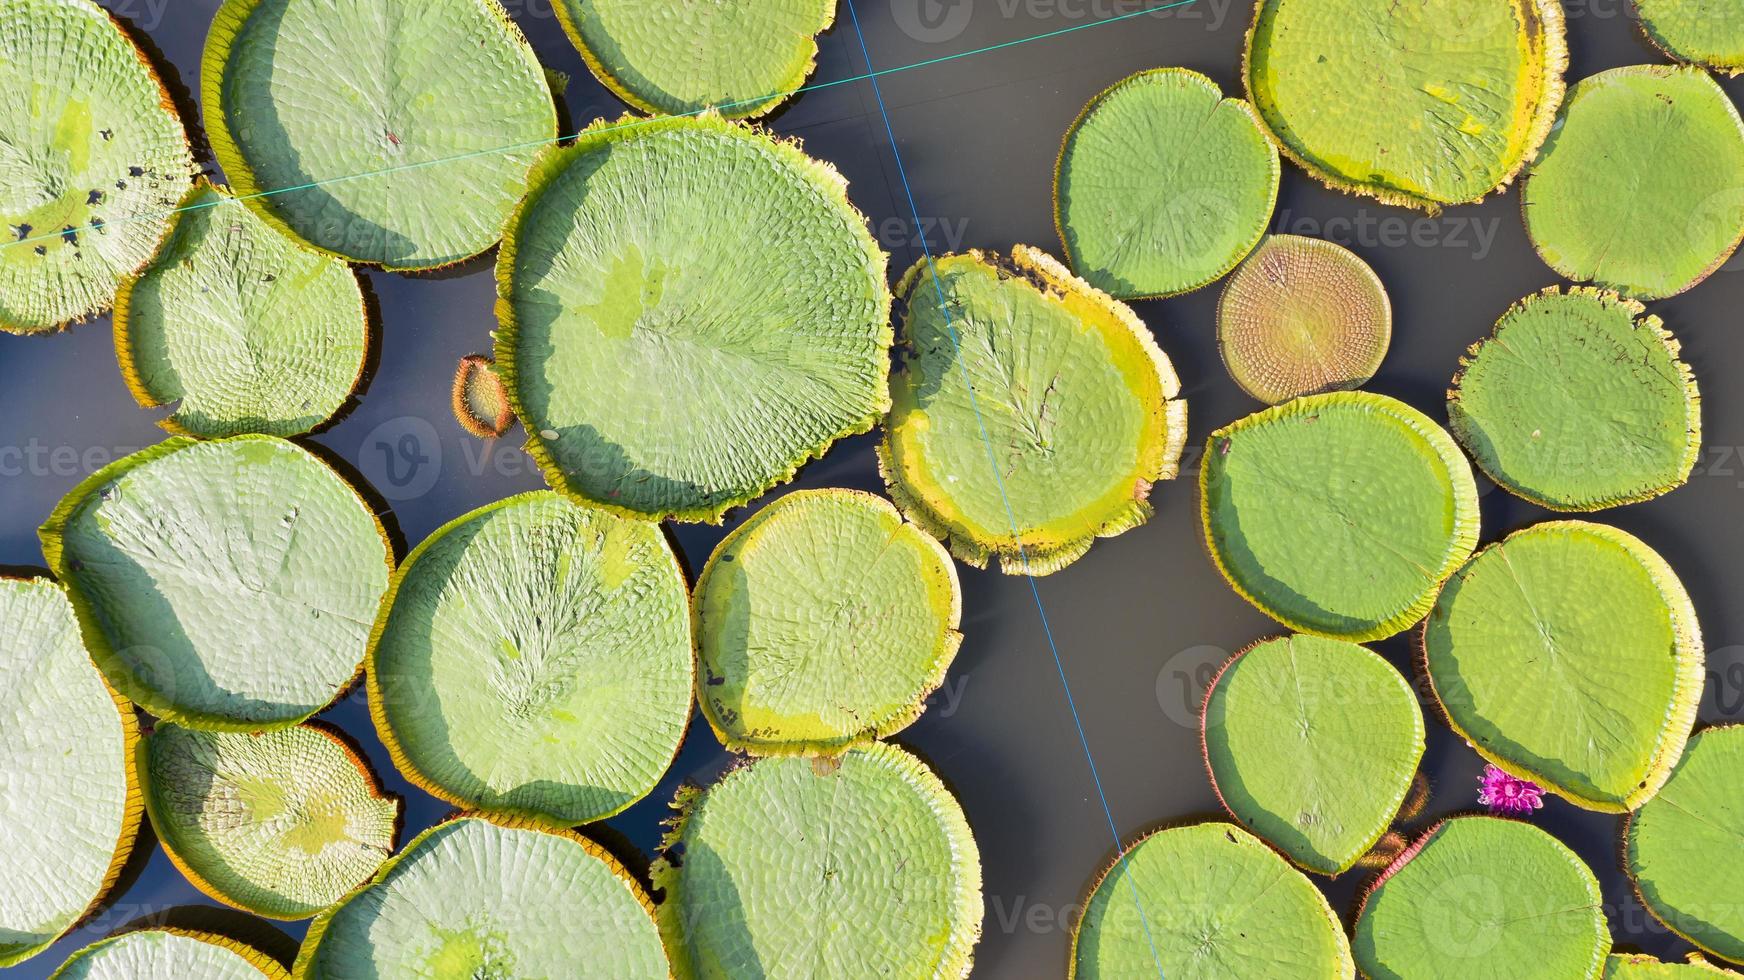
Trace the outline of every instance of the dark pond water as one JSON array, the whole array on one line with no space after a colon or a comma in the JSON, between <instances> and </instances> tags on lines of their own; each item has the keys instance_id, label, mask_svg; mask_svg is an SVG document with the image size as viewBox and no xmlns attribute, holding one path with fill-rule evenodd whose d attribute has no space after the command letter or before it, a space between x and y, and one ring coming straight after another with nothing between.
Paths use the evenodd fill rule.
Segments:
<instances>
[{"instance_id":1,"label":"dark pond water","mask_svg":"<svg viewBox=\"0 0 1744 980\"><path fill-rule=\"evenodd\" d=\"M1049 208L1051 172L1059 139L1086 100L1131 71L1162 65L1188 65L1236 91L1247 4L1215 0L1098 27L1085 24L1139 9L1117 0L858 0L868 45L878 67L902 66L1067 28L1078 31L881 78L921 216L912 222L871 88L861 81L804 94L772 123L842 170L899 272L918 257L921 231L937 250L1032 243L1058 252ZM926 758L957 792L979 839L985 871L986 915L976 974L1007 979L1063 975L1070 918L1088 878L1110 858L1114 844L1026 581L965 570L965 643L945 690L900 741ZM1199 547L1190 479L1158 487L1156 518L1038 585L1121 838L1158 824L1214 814L1216 804L1200 762L1194 712L1209 671L1230 652L1278 629L1224 586ZM315 440L347 460L392 507L392 523L413 543L456 515L542 483L514 436L488 445L463 434L448 412L448 385L458 357L490 347L492 285L488 258L436 279L370 273L381 314L380 363L354 411ZM1444 418L1443 392L1460 355L1514 301L1557 280L1528 247L1513 195L1431 219L1333 194L1288 169L1276 229L1345 242L1374 265L1391 290L1398 322L1392 352L1372 387ZM1682 574L1698 606L1711 653L1704 721L1744 720L1744 574L1737 568L1744 537L1744 405L1735 381L1744 365L1744 259L1689 294L1654 307L1677 335L1702 385L1708 443L1692 483L1661 500L1601 515L1656 546ZM0 339L0 565L40 566L36 528L58 498L93 468L163 436L122 387L106 318L51 337ZM1138 307L1186 383L1195 448L1211 429L1258 408L1225 377L1214 347L1215 289ZM1618 820L1552 801L1534 818L1579 851L1600 876L1616 941L1665 956L1687 949L1642 911L1616 867ZM43 978L71 951L127 920L185 904L208 905L154 846L113 909L8 977ZM206 26L219 0L103 0L149 38L190 101ZM647 800L596 831L634 860L645 862L679 782L710 780L728 761L699 719L669 776ZM1656 60L1618 0L1571 0L1572 78L1617 65ZM565 101L574 126L622 109L587 73L543 0L508 0L546 65L574 76ZM1432 815L1473 806L1479 760L1455 738L1433 724L1425 767L1433 782ZM359 740L392 790L406 796L408 835L441 818L448 809L399 780L356 697L323 715ZM794 484L880 489L870 438L843 442ZM816 82L859 76L867 70L846 12L824 41ZM1486 541L1548 516L1500 492L1485 494ZM699 568L724 529L686 525L677 531L691 568ZM1349 910L1359 875L1323 883L1336 909ZM1411 666L1404 640L1376 645L1402 670Z\"/></svg>"}]
</instances>

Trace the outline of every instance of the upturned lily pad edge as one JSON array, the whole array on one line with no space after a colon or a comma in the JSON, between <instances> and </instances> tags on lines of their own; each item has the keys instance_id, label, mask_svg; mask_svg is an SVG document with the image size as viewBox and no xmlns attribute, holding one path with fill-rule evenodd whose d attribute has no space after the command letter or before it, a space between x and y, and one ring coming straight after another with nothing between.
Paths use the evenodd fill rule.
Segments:
<instances>
[{"instance_id":1,"label":"upturned lily pad edge","mask_svg":"<svg viewBox=\"0 0 1744 980\"><path fill-rule=\"evenodd\" d=\"M693 675L695 699L707 724L726 750L756 756L838 756L851 749L889 737L911 725L927 710L927 699L943 685L963 639L960 627L963 603L960 580L955 563L942 543L903 515L893 504L875 494L840 487L797 491L780 499L863 499L885 509L899 522L898 530L914 530L913 538L934 555L948 576L949 590L942 618L948 624L932 655L933 667L911 701L844 738L828 740L776 740L738 737L726 729L707 694L702 644L705 628L702 599L709 579L723 556L764 524L758 518L781 503L776 501L725 536L713 551L700 572L690 598L691 629L695 651Z\"/></svg>"},{"instance_id":2,"label":"upturned lily pad edge","mask_svg":"<svg viewBox=\"0 0 1744 980\"><path fill-rule=\"evenodd\" d=\"M1226 96L1219 85L1204 74L1185 67L1169 66L1137 72L1103 89L1084 105L1062 139L1053 170L1052 191L1054 226L1068 265L1076 274L1083 264L1072 248L1067 228L1062 188L1065 165L1079 130L1108 97L1129 85L1137 84L1151 76L1178 75L1196 84L1203 84L1220 99L1219 105L1232 104L1246 115L1260 134L1270 153L1270 212L1275 210L1282 179L1282 166L1276 142L1252 104L1245 99ZM1252 240L1218 272L1192 285L1166 292L1125 295L1109 293L1115 299L1125 301L1164 299L1192 292L1216 282L1237 268L1269 234L1271 221L1268 217Z\"/></svg>"},{"instance_id":3,"label":"upturned lily pad edge","mask_svg":"<svg viewBox=\"0 0 1744 980\"><path fill-rule=\"evenodd\" d=\"M868 257L874 258L878 311L878 344L888 353L895 339L890 314L893 299L886 281L887 255L874 238L863 214L848 200L846 179L830 164L805 155L801 142L751 125L732 123L713 113L646 118L628 114L615 121L603 116L583 130L572 144L543 151L530 170L527 191L505 224L495 269L497 289L493 358L513 410L527 432L526 448L551 488L578 502L635 520L722 523L727 513L755 500L771 489L791 481L806 464L825 455L837 441L873 430L890 410L890 397L887 385L871 411L847 424L820 445L788 461L777 475L716 505L643 511L587 495L570 480L551 451L520 395L518 356L521 324L514 308L513 283L522 227L551 185L577 159L605 145L635 138L635 134L697 128L769 145L782 160L802 173L833 205L858 219L851 223Z\"/></svg>"},{"instance_id":4,"label":"upturned lily pad edge","mask_svg":"<svg viewBox=\"0 0 1744 980\"><path fill-rule=\"evenodd\" d=\"M495 372L494 359L482 354L470 354L461 358L451 389L451 406L456 420L468 434L481 439L499 438L506 433L514 421L514 413L508 402L507 393ZM502 410L493 418L486 419L474 414L469 403L469 387L474 375L482 372L491 379L487 384L493 385L497 393L501 394L503 401Z\"/></svg>"},{"instance_id":5,"label":"upturned lily pad edge","mask_svg":"<svg viewBox=\"0 0 1744 980\"><path fill-rule=\"evenodd\" d=\"M1013 247L1009 262L980 249L919 260L904 276L896 292L905 297L911 296L922 275L935 276L937 264L961 257L991 267L1001 279L1016 278L1055 302L1068 293L1081 295L1107 316L1107 323L1094 324L1108 340L1130 339L1141 362L1157 374L1162 410L1151 419L1152 437L1141 443L1132 496L1111 512L1094 519L1095 529L1087 535L1058 535L1042 529L985 538L951 520L925 499L924 491L906 486L903 476L906 470L895 447L896 420L888 419L876 449L879 470L890 498L910 521L945 544L952 555L972 567L982 570L996 556L1003 574L1042 577L1061 570L1085 555L1097 538L1112 538L1147 522L1154 510L1148 499L1155 483L1176 478L1187 437L1188 408L1177 373L1147 326L1130 307L1088 284L1042 250L1022 244ZM899 348L912 352L912 340L905 336ZM938 299L922 297L917 301L937 304Z\"/></svg>"},{"instance_id":6,"label":"upturned lily pad edge","mask_svg":"<svg viewBox=\"0 0 1744 980\"><path fill-rule=\"evenodd\" d=\"M1621 801L1590 799L1559 785L1556 781L1486 749L1455 721L1443 702L1428 663L1427 617L1413 633L1414 667L1427 686L1436 716L1487 762L1518 779L1530 781L1579 808L1601 813L1628 814L1655 796L1668 780L1693 732L1705 684L1705 651L1693 603L1673 570L1656 551L1635 537L1610 526L1579 520L1553 520L1531 525L1477 551L1466 564L1470 566L1489 550L1506 545L1514 537L1536 531L1578 529L1618 545L1641 562L1672 611L1672 626L1678 644L1680 663L1673 702L1644 780Z\"/></svg>"},{"instance_id":7,"label":"upturned lily pad edge","mask_svg":"<svg viewBox=\"0 0 1744 980\"><path fill-rule=\"evenodd\" d=\"M1654 28L1651 18L1642 11L1638 2L1634 2L1635 20L1642 39L1666 57L1679 64L1705 68L1716 73L1734 77L1744 72L1744 56L1699 59L1679 52L1674 45Z\"/></svg>"},{"instance_id":8,"label":"upturned lily pad edge","mask_svg":"<svg viewBox=\"0 0 1744 980\"><path fill-rule=\"evenodd\" d=\"M65 554L64 539L70 522L84 505L107 484L144 465L159 461L193 446L245 441L257 441L292 446L323 467L351 496L369 518L382 545L387 572L391 576L395 567L395 548L380 515L354 484L320 457L292 440L257 433L203 440L177 435L106 465L81 481L60 501L37 533L49 568L64 585L79 622L83 641L107 682L119 695L162 721L197 730L237 733L249 733L295 727L325 710L352 688L363 675L362 663L329 702L299 716L263 722L243 722L230 717L178 706L137 682L108 639L95 606L76 585L76 577Z\"/></svg>"},{"instance_id":9,"label":"upturned lily pad edge","mask_svg":"<svg viewBox=\"0 0 1744 980\"><path fill-rule=\"evenodd\" d=\"M162 933L218 947L239 956L271 980L289 980L290 975L281 963L263 951L247 943L216 933L171 926L152 926L147 928L133 929L128 928L83 947L77 951L50 976L50 980L59 980L68 968L91 952L139 932Z\"/></svg>"}]
</instances>

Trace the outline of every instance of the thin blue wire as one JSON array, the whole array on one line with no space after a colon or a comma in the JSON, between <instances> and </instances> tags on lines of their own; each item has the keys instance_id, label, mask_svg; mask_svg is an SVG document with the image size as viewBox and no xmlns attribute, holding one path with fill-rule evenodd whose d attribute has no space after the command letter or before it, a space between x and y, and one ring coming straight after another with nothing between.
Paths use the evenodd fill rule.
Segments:
<instances>
[{"instance_id":1,"label":"thin blue wire","mask_svg":"<svg viewBox=\"0 0 1744 980\"><path fill-rule=\"evenodd\" d=\"M1034 575L1027 573L1030 567L1013 509L961 350L958 333L942 288L888 112L853 1L846 0L874 93L890 143L898 172L940 307L991 467L1026 573L1026 577L1062 687L1117 853L1121 851L1121 839L1096 766ZM1124 879L1130 887L1159 978L1163 976L1160 958L1140 897L1131 876L1125 874ZM1159 7L1142 13L1149 13L1166 8Z\"/></svg>"}]
</instances>

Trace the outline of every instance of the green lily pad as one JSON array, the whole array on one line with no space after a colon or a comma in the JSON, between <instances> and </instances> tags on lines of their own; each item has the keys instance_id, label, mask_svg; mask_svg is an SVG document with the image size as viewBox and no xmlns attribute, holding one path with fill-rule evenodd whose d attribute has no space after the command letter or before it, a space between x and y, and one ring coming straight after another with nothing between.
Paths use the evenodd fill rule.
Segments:
<instances>
[{"instance_id":1,"label":"green lily pad","mask_svg":"<svg viewBox=\"0 0 1744 980\"><path fill-rule=\"evenodd\" d=\"M1325 897L1303 876L1257 838L1230 823L1211 822L1154 832L1133 844L1097 880L1074 935L1068 978L1075 980L1111 980L1163 976L1171 980L1293 980L1297 978L1349 978L1354 976L1350 947Z\"/></svg>"},{"instance_id":2,"label":"green lily pad","mask_svg":"<svg viewBox=\"0 0 1744 980\"><path fill-rule=\"evenodd\" d=\"M1736 977L1740 974L1714 966L1696 954L1691 954L1688 963L1665 963L1646 955L1636 954L1613 954L1607 961L1603 980L1712 980L1724 976Z\"/></svg>"},{"instance_id":3,"label":"green lily pad","mask_svg":"<svg viewBox=\"0 0 1744 980\"><path fill-rule=\"evenodd\" d=\"M1705 730L1691 738L1682 758L1657 797L1647 802L1630 820L1624 834L1625 866L1646 908L1673 931L1713 955L1744 964L1744 907L1736 900L1738 884L1744 877L1744 854L1737 843L1744 834L1744 725Z\"/></svg>"},{"instance_id":4,"label":"green lily pad","mask_svg":"<svg viewBox=\"0 0 1744 980\"><path fill-rule=\"evenodd\" d=\"M1338 875L1354 866L1381 838L1406 800L1424 750L1424 722L1410 683L1382 658L1355 644L1306 636L1293 636L1260 642L1228 661L1208 691L1203 718L1203 741L1214 790L1230 813L1304 869L1326 875Z\"/></svg>"},{"instance_id":5,"label":"green lily pad","mask_svg":"<svg viewBox=\"0 0 1744 980\"><path fill-rule=\"evenodd\" d=\"M0 330L16 333L45 332L108 310L121 283L147 265L170 230L171 214L191 184L193 167L187 135L149 60L101 7L89 0L8 0L0 11L0 90L8 93L0 112L0 243Z\"/></svg>"},{"instance_id":6,"label":"green lily pad","mask_svg":"<svg viewBox=\"0 0 1744 980\"><path fill-rule=\"evenodd\" d=\"M1236 591L1266 614L1299 632L1361 642L1392 636L1418 621L1429 609L1442 582L1469 557L1476 543L1479 519L1477 492L1471 469L1451 437L1426 416L1398 400L1368 393L1341 392L1304 397L1251 415L1210 435L1200 476L1202 529L1214 562Z\"/></svg>"},{"instance_id":7,"label":"green lily pad","mask_svg":"<svg viewBox=\"0 0 1744 980\"><path fill-rule=\"evenodd\" d=\"M1474 202L1508 184L1534 155L1550 130L1562 93L1567 54L1562 5L1556 0L1429 0L1408 4L1378 4L1359 0L1259 0L1248 40L1244 76L1249 96L1286 154L1331 188L1433 212L1446 205Z\"/></svg>"},{"instance_id":8,"label":"green lily pad","mask_svg":"<svg viewBox=\"0 0 1744 980\"><path fill-rule=\"evenodd\" d=\"M281 965L259 950L226 937L174 928L153 928L123 933L100 941L77 951L51 976L51 980L141 980L147 978L195 978L206 980L288 980L289 975Z\"/></svg>"},{"instance_id":9,"label":"green lily pad","mask_svg":"<svg viewBox=\"0 0 1744 980\"><path fill-rule=\"evenodd\" d=\"M1583 80L1571 89L1556 131L1533 166L1522 191L1527 232L1542 259L1565 278L1594 283L1641 300L1663 299L1694 287L1728 260L1744 237L1744 120L1720 86L1703 69L1662 66L1632 66L1606 71Z\"/></svg>"},{"instance_id":10,"label":"green lily pad","mask_svg":"<svg viewBox=\"0 0 1744 980\"><path fill-rule=\"evenodd\" d=\"M1729 75L1744 73L1744 24L1735 5L1725 0L1634 0L1641 27L1649 40L1669 56L1680 61L1703 65Z\"/></svg>"},{"instance_id":11,"label":"green lily pad","mask_svg":"<svg viewBox=\"0 0 1744 980\"><path fill-rule=\"evenodd\" d=\"M1579 857L1549 834L1527 823L1484 816L1452 818L1436 825L1377 878L1364 897L1356 919L1352 945L1358 966L1369 980L1543 980L1550 977L1584 980L1601 976L1611 944L1599 883Z\"/></svg>"},{"instance_id":12,"label":"green lily pad","mask_svg":"<svg viewBox=\"0 0 1744 980\"><path fill-rule=\"evenodd\" d=\"M927 698L943 681L960 643L961 593L954 564L939 542L904 520L895 507L874 495L848 489L793 492L765 508L721 541L699 577L692 605L703 681L698 691L704 716L726 747L755 754L832 753L900 731L921 715Z\"/></svg>"},{"instance_id":13,"label":"green lily pad","mask_svg":"<svg viewBox=\"0 0 1744 980\"><path fill-rule=\"evenodd\" d=\"M666 980L669 970L648 898L623 865L581 834L518 822L464 815L421 833L380 870L373 881L313 921L292 972L300 980L336 980L357 977L504 978L562 977L568 980Z\"/></svg>"},{"instance_id":14,"label":"green lily pad","mask_svg":"<svg viewBox=\"0 0 1744 980\"><path fill-rule=\"evenodd\" d=\"M550 492L535 492L495 503L447 524L414 550L394 578L366 664L372 712L378 732L401 772L415 785L446 801L567 827L614 815L648 794L669 766L684 735L692 704L693 655L685 577L659 527L578 505Z\"/></svg>"},{"instance_id":15,"label":"green lily pad","mask_svg":"<svg viewBox=\"0 0 1744 980\"><path fill-rule=\"evenodd\" d=\"M949 545L953 555L978 568L997 555L1006 574L1048 575L1083 557L1097 537L1111 537L1143 523L1153 511L1147 499L1155 482L1175 477L1186 436L1186 407L1174 369L1134 311L1075 277L1044 252L1019 244L1008 260L976 251L919 262L897 287L904 300L903 355L892 383L894 403L878 453L890 494L908 518Z\"/></svg>"},{"instance_id":16,"label":"green lily pad","mask_svg":"<svg viewBox=\"0 0 1744 980\"><path fill-rule=\"evenodd\" d=\"M1392 320L1390 299L1380 279L1359 256L1334 243L1291 235L1269 236L1228 280L1218 306L1218 342L1220 355L1232 379L1254 398L1272 405L1305 395L1360 387L1377 372L1390 344Z\"/></svg>"},{"instance_id":17,"label":"green lily pad","mask_svg":"<svg viewBox=\"0 0 1744 980\"><path fill-rule=\"evenodd\" d=\"M178 436L100 469L66 496L39 532L48 563L67 586L97 664L118 691L161 719L204 729L250 731L294 725L326 706L356 678L378 603L386 589L393 558L380 522L354 489L315 456L291 442L267 436L243 436L203 443Z\"/></svg>"},{"instance_id":18,"label":"green lily pad","mask_svg":"<svg viewBox=\"0 0 1744 980\"><path fill-rule=\"evenodd\" d=\"M361 377L368 354L370 329L359 282L344 262L314 252L285 237L229 195L202 182L187 197L175 231L162 253L138 279L123 286L117 298L114 325L117 352L128 387L144 408L180 402L177 412L158 424L176 434L210 437L255 433L285 436L306 432L333 416L345 403Z\"/></svg>"},{"instance_id":19,"label":"green lily pad","mask_svg":"<svg viewBox=\"0 0 1744 980\"><path fill-rule=\"evenodd\" d=\"M1451 430L1485 473L1511 492L1555 511L1587 511L1650 499L1681 485L1692 471L1701 446L1700 396L1689 367L1678 359L1679 343L1640 304L1600 290L1576 287L1565 293L1555 286L1518 303L1500 320L1492 337L1471 347L1448 399Z\"/></svg>"},{"instance_id":20,"label":"green lily pad","mask_svg":"<svg viewBox=\"0 0 1744 980\"><path fill-rule=\"evenodd\" d=\"M459 363L452 389L452 406L457 420L468 433L480 438L495 438L505 434L513 421L512 406L491 358L476 354L463 357Z\"/></svg>"},{"instance_id":21,"label":"green lily pad","mask_svg":"<svg viewBox=\"0 0 1744 980\"><path fill-rule=\"evenodd\" d=\"M818 47L815 36L830 27L836 17L836 0L714 0L710 2L647 3L636 0L558 0L552 6L595 77L621 99L645 113L680 115L716 109L727 118L751 118L769 113L802 87L815 66Z\"/></svg>"},{"instance_id":22,"label":"green lily pad","mask_svg":"<svg viewBox=\"0 0 1744 980\"><path fill-rule=\"evenodd\" d=\"M681 848L682 860L660 859L653 868L653 885L666 893L657 913L678 980L756 976L851 980L872 976L966 978L983 916L979 854L961 809L938 779L921 761L886 743L853 748L838 759L765 758L733 770L706 791L681 791L678 817L663 849Z\"/></svg>"},{"instance_id":23,"label":"green lily pad","mask_svg":"<svg viewBox=\"0 0 1744 980\"><path fill-rule=\"evenodd\" d=\"M1171 296L1202 287L1228 273L1257 245L1270 222L1282 174L1278 155L1248 102L1224 98L1216 82L1182 67L1139 72L1103 92L1087 105L1066 137L1056 169L1055 213L1066 255L1074 270L1093 286L1121 299Z\"/></svg>"},{"instance_id":24,"label":"green lily pad","mask_svg":"<svg viewBox=\"0 0 1744 980\"><path fill-rule=\"evenodd\" d=\"M1704 679L1701 634L1687 593L1665 561L1644 543L1619 529L1567 520L1535 525L1483 550L1449 581L1426 623L1422 639L1426 672L1452 726L1486 759L1517 777L1529 779L1581 807L1609 812L1633 810L1657 793L1679 758L1695 717Z\"/></svg>"},{"instance_id":25,"label":"green lily pad","mask_svg":"<svg viewBox=\"0 0 1744 980\"><path fill-rule=\"evenodd\" d=\"M142 813L131 749L138 733L132 706L120 703L91 664L72 609L61 589L51 581L0 578L0 758L7 760L0 784L0 853L5 855L8 883L5 901L0 902L0 969L39 954L99 903L115 882L133 847Z\"/></svg>"},{"instance_id":26,"label":"green lily pad","mask_svg":"<svg viewBox=\"0 0 1744 980\"><path fill-rule=\"evenodd\" d=\"M526 201L510 223L498 264L499 299L496 364L549 484L567 494L632 516L712 521L784 481L839 438L871 429L888 406L889 295L884 257L833 169L758 131L707 116L596 125L536 169Z\"/></svg>"},{"instance_id":27,"label":"green lily pad","mask_svg":"<svg viewBox=\"0 0 1744 980\"><path fill-rule=\"evenodd\" d=\"M205 118L215 156L241 198L276 227L328 253L393 270L431 269L455 263L490 248L526 187L529 166L558 137L556 109L538 58L496 0L224 0L210 28L201 72Z\"/></svg>"},{"instance_id":28,"label":"green lily pad","mask_svg":"<svg viewBox=\"0 0 1744 980\"><path fill-rule=\"evenodd\" d=\"M304 919L337 902L373 874L393 850L400 807L397 798L383 795L367 763L344 740L321 727L306 725L255 734L203 732L164 723L142 742L138 760L145 801L155 832L173 862L203 893L238 908L274 919Z\"/></svg>"}]
</instances>

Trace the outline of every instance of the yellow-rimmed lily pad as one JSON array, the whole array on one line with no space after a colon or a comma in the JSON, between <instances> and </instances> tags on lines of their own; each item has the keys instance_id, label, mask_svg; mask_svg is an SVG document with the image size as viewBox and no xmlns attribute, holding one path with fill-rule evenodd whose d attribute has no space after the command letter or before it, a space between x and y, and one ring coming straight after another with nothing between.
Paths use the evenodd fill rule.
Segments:
<instances>
[{"instance_id":1,"label":"yellow-rimmed lily pad","mask_svg":"<svg viewBox=\"0 0 1744 980\"><path fill-rule=\"evenodd\" d=\"M890 494L908 518L948 544L954 556L980 568L996 555L1007 574L1046 575L1082 558L1097 537L1115 536L1149 519L1152 484L1175 477L1186 436L1186 405L1175 370L1133 310L1082 281L1040 250L1019 245L1008 259L978 251L924 260L910 270L897 289L906 307L900 363L891 384L894 403L878 453Z\"/></svg>"},{"instance_id":2,"label":"yellow-rimmed lily pad","mask_svg":"<svg viewBox=\"0 0 1744 980\"><path fill-rule=\"evenodd\" d=\"M834 169L757 130L708 116L596 124L573 145L549 156L535 171L530 192L508 228L498 265L497 367L549 484L571 496L636 517L712 521L785 480L838 439L870 429L887 407L890 328L884 257Z\"/></svg>"},{"instance_id":3,"label":"yellow-rimmed lily pad","mask_svg":"<svg viewBox=\"0 0 1744 980\"><path fill-rule=\"evenodd\" d=\"M1744 18L1740 18L1738 9L1728 0L1633 0L1642 30L1655 46L1677 60L1703 65L1729 75L1744 73Z\"/></svg>"},{"instance_id":4,"label":"yellow-rimmed lily pad","mask_svg":"<svg viewBox=\"0 0 1744 980\"><path fill-rule=\"evenodd\" d=\"M401 772L421 789L456 804L568 827L616 814L647 794L670 765L686 729L692 706L693 655L685 578L659 527L577 504L549 491L513 497L457 518L416 548L397 573L377 625L366 667L375 726Z\"/></svg>"},{"instance_id":5,"label":"yellow-rimmed lily pad","mask_svg":"<svg viewBox=\"0 0 1744 980\"><path fill-rule=\"evenodd\" d=\"M1533 156L1549 132L1563 92L1562 72L1568 59L1562 5L1558 0L1424 0L1407 4L1384 4L1361 0L1258 0L1248 39L1244 76L1249 96L1285 153L1330 187L1432 212L1443 206L1473 202L1506 185Z\"/></svg>"},{"instance_id":6,"label":"yellow-rimmed lily pad","mask_svg":"<svg viewBox=\"0 0 1744 980\"><path fill-rule=\"evenodd\" d=\"M396 797L383 796L368 763L344 740L323 727L310 724L261 733L204 732L164 723L142 741L138 755L145 801L155 831L171 859L199 889L226 904L274 919L303 919L331 906L374 873L393 850L400 807Z\"/></svg>"},{"instance_id":7,"label":"yellow-rimmed lily pad","mask_svg":"<svg viewBox=\"0 0 1744 980\"><path fill-rule=\"evenodd\" d=\"M49 564L66 584L97 664L117 690L160 718L199 728L248 731L292 725L322 709L355 680L367 644L370 626L392 569L392 553L378 516L347 482L311 452L280 438L250 435L206 442L176 437L102 468L67 495L39 532Z\"/></svg>"},{"instance_id":8,"label":"yellow-rimmed lily pad","mask_svg":"<svg viewBox=\"0 0 1744 980\"><path fill-rule=\"evenodd\" d=\"M1691 954L1687 963L1664 962L1643 954L1613 954L1607 961L1603 980L1718 980L1722 977L1739 977L1738 973L1715 966L1697 954Z\"/></svg>"},{"instance_id":9,"label":"yellow-rimmed lily pad","mask_svg":"<svg viewBox=\"0 0 1744 980\"><path fill-rule=\"evenodd\" d=\"M0 114L0 329L20 334L48 331L108 310L121 283L147 265L168 233L173 212L190 186L194 170L186 133L150 62L105 10L90 0L8 0L0 9Z\"/></svg>"},{"instance_id":10,"label":"yellow-rimmed lily pad","mask_svg":"<svg viewBox=\"0 0 1744 980\"><path fill-rule=\"evenodd\" d=\"M1476 544L1479 518L1476 488L1471 469L1451 437L1420 411L1394 399L1357 391L1303 397L1246 417L1210 435L1200 476L1202 527L1213 561L1238 593L1268 615L1297 631L1359 642L1387 637L1406 629L1427 613L1442 582L1469 557Z\"/></svg>"},{"instance_id":11,"label":"yellow-rimmed lily pad","mask_svg":"<svg viewBox=\"0 0 1744 980\"><path fill-rule=\"evenodd\" d=\"M175 928L161 927L126 932L97 942L76 952L51 976L51 980L144 980L148 978L182 978L202 980L288 980L289 973L268 955L246 944L218 935Z\"/></svg>"},{"instance_id":12,"label":"yellow-rimmed lily pad","mask_svg":"<svg viewBox=\"0 0 1744 980\"><path fill-rule=\"evenodd\" d=\"M133 758L137 727L131 705L120 702L91 664L72 607L53 581L0 578L0 758L7 760L0 784L0 854L4 854L9 885L0 906L0 967L10 966L41 952L102 900L114 883L133 848L142 813Z\"/></svg>"},{"instance_id":13,"label":"yellow-rimmed lily pad","mask_svg":"<svg viewBox=\"0 0 1744 980\"><path fill-rule=\"evenodd\" d=\"M513 411L505 389L491 359L484 355L473 354L462 358L458 366L451 390L452 407L457 421L470 434L480 438L494 438L504 435L513 422Z\"/></svg>"},{"instance_id":14,"label":"yellow-rimmed lily pad","mask_svg":"<svg viewBox=\"0 0 1744 980\"><path fill-rule=\"evenodd\" d=\"M722 541L699 576L692 607L699 644L699 698L705 717L726 746L759 754L834 752L900 731L921 714L927 697L943 680L960 643L961 595L954 564L938 541L904 520L896 508L878 496L850 490L797 491L768 506Z\"/></svg>"},{"instance_id":15,"label":"yellow-rimmed lily pad","mask_svg":"<svg viewBox=\"0 0 1744 980\"><path fill-rule=\"evenodd\" d=\"M225 192L202 182L187 196L174 233L157 259L118 294L114 324L117 353L129 388L143 407L178 403L175 413L158 424L173 432L202 438L252 433L287 436L309 431L337 413L357 386L369 353L370 329L359 282L344 262L315 252L286 237Z\"/></svg>"},{"instance_id":16,"label":"yellow-rimmed lily pad","mask_svg":"<svg viewBox=\"0 0 1744 980\"><path fill-rule=\"evenodd\" d=\"M1603 525L1566 521L1535 525L1483 550L1450 580L1425 623L1422 640L1425 669L1450 723L1483 757L1515 776L1531 780L1579 806L1609 812L1632 811L1657 793L1681 755L1694 719L1704 680L1701 635L1689 597L1674 572L1657 553L1632 535Z\"/></svg>"}]
</instances>

